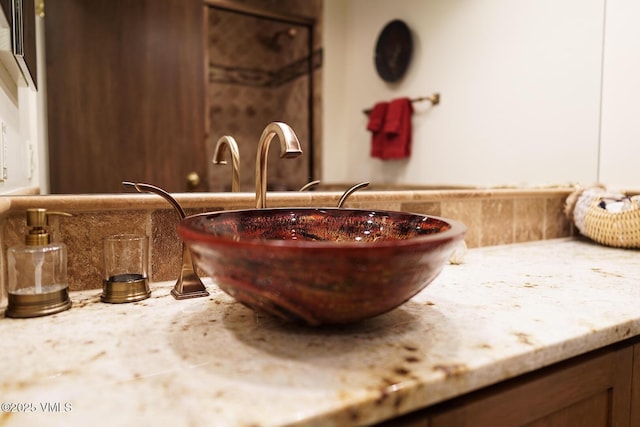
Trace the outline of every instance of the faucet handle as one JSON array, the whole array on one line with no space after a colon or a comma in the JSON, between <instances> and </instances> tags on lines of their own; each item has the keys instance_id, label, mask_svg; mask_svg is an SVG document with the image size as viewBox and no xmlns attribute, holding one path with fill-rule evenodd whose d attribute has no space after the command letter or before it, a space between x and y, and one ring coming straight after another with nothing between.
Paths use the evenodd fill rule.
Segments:
<instances>
[{"instance_id":1,"label":"faucet handle","mask_svg":"<svg viewBox=\"0 0 640 427\"><path fill-rule=\"evenodd\" d=\"M337 207L340 208L342 207L344 203L351 194L360 189L368 186L370 182L362 182L353 186L345 191L339 200Z\"/></svg>"},{"instance_id":2,"label":"faucet handle","mask_svg":"<svg viewBox=\"0 0 640 427\"><path fill-rule=\"evenodd\" d=\"M321 181L319 180L314 180L309 182L303 186L297 191L302 192L303 192L308 190L314 187L319 184L320 184Z\"/></svg>"}]
</instances>

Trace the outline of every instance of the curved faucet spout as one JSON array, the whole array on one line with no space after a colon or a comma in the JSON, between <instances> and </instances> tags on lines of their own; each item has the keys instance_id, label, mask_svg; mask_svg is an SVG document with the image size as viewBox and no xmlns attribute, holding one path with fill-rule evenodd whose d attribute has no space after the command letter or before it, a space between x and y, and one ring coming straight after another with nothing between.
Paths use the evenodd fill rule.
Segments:
<instances>
[{"instance_id":1,"label":"curved faucet spout","mask_svg":"<svg viewBox=\"0 0 640 427\"><path fill-rule=\"evenodd\" d=\"M281 146L280 158L294 158L300 156L302 152L299 141L293 130L287 124L280 122L272 122L266 126L261 136L258 147L256 162L256 208L266 208L267 170L267 156L270 144L274 137L278 136Z\"/></svg>"},{"instance_id":2,"label":"curved faucet spout","mask_svg":"<svg viewBox=\"0 0 640 427\"><path fill-rule=\"evenodd\" d=\"M215 149L212 161L215 164L227 164L225 157L228 147L232 161L232 192L236 192L239 191L240 176L239 171L240 164L239 157L239 151L238 146L234 138L228 135L224 135L218 139Z\"/></svg>"},{"instance_id":3,"label":"curved faucet spout","mask_svg":"<svg viewBox=\"0 0 640 427\"><path fill-rule=\"evenodd\" d=\"M179 300L183 299L208 296L209 293L196 272L196 267L192 260L191 254L183 241L182 246L182 261L183 263L180 275L171 293L174 298ZM186 214L184 210L174 197L161 188L148 184L125 181L121 183L126 187L134 187L139 193L146 192L153 193L162 197L174 207L181 220L185 218Z\"/></svg>"}]
</instances>

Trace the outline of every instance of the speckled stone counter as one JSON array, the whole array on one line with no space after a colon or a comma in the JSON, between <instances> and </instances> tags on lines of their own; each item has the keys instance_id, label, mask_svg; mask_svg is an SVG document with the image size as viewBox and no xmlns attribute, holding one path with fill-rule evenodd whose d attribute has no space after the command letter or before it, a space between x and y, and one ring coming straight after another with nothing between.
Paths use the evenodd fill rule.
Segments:
<instances>
[{"instance_id":1,"label":"speckled stone counter","mask_svg":"<svg viewBox=\"0 0 640 427\"><path fill-rule=\"evenodd\" d=\"M99 303L99 290L73 292L73 309L53 316L23 320L0 318L1 399L28 413L0 413L0 425L38 426L43 425L161 425L271 426L290 425L321 426L373 424L640 334L640 252L608 248L579 239L559 239L471 249L461 265L447 265L441 275L421 293L395 311L355 325L317 329L285 324L267 317L257 316L206 281L211 297L176 302L169 294L172 282L153 283L153 297L137 304L111 305Z\"/></svg>"}]
</instances>

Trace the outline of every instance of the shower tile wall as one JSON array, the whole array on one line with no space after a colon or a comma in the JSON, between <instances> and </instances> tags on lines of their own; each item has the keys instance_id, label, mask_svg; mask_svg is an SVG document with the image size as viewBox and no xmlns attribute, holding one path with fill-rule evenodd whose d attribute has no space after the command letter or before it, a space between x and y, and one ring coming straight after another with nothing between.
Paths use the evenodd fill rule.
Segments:
<instances>
[{"instance_id":1,"label":"shower tile wall","mask_svg":"<svg viewBox=\"0 0 640 427\"><path fill-rule=\"evenodd\" d=\"M209 78L207 88L209 131L207 145L208 173L207 182L210 191L229 191L231 184L230 162L225 166L211 164L216 141L223 135L233 136L238 143L240 154L240 191L255 191L255 160L259 138L264 127L272 121L281 121L290 125L297 134L304 154L296 159L285 160L279 159L279 145L277 138L273 141L269 156L268 178L269 190L298 189L312 177L319 180L320 154L321 68L320 33L322 0L297 1L260 1L242 2L267 10L316 19L314 39L313 105L314 129L309 129L309 79L307 60L310 54L308 47L309 28L302 25L294 25L269 19L249 16L210 7L208 17L209 24L208 33ZM310 132L313 132L314 156L313 175L309 169ZM296 34L288 33L292 28Z\"/></svg>"}]
</instances>

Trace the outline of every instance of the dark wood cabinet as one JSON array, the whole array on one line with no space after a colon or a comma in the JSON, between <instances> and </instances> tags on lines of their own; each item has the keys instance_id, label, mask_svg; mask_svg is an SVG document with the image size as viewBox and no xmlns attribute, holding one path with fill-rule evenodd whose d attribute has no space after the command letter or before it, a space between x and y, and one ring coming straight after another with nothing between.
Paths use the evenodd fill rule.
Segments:
<instances>
[{"instance_id":1,"label":"dark wood cabinet","mask_svg":"<svg viewBox=\"0 0 640 427\"><path fill-rule=\"evenodd\" d=\"M637 340L613 346L487 388L399 418L383 424L384 426L467 427L624 427L640 426L640 344Z\"/></svg>"},{"instance_id":2,"label":"dark wood cabinet","mask_svg":"<svg viewBox=\"0 0 640 427\"><path fill-rule=\"evenodd\" d=\"M90 193L123 192L121 181L130 180L150 182L173 192L187 190L187 177L192 171L206 177L205 144L205 112L204 11L202 0L58 0L46 4L45 37L50 188L51 193Z\"/></svg>"},{"instance_id":3,"label":"dark wood cabinet","mask_svg":"<svg viewBox=\"0 0 640 427\"><path fill-rule=\"evenodd\" d=\"M640 343L635 343L634 348L634 354L632 372L631 408L630 421L630 426L640 426Z\"/></svg>"}]
</instances>

